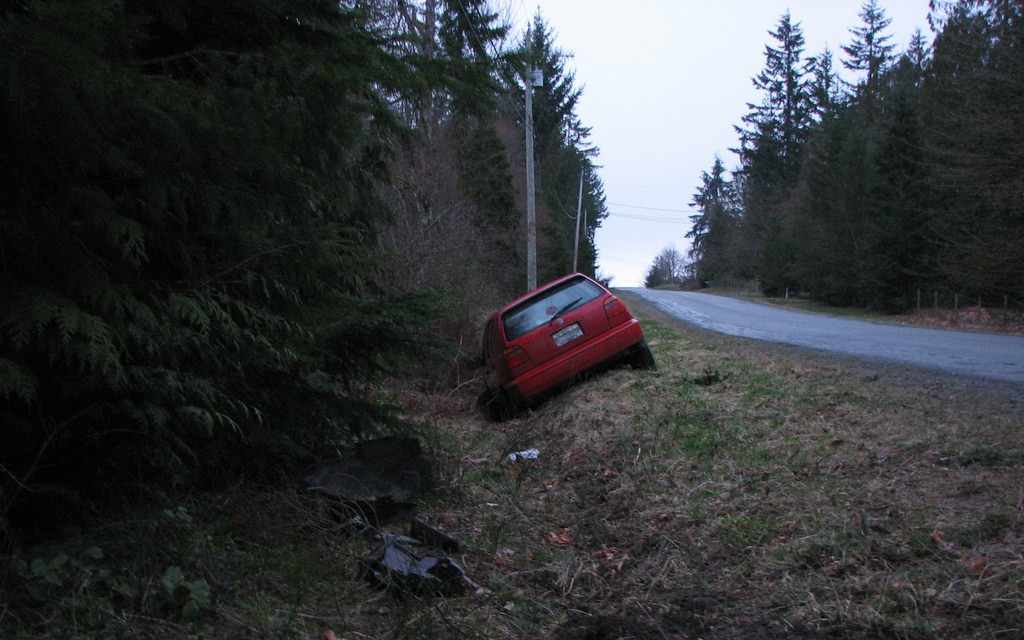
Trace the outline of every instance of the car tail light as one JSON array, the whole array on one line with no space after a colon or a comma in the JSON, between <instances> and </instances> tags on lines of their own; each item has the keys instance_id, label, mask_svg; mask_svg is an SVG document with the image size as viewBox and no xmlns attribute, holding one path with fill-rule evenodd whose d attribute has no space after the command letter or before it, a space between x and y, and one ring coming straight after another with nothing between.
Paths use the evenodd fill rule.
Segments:
<instances>
[{"instance_id":1,"label":"car tail light","mask_svg":"<svg viewBox=\"0 0 1024 640\"><path fill-rule=\"evenodd\" d=\"M513 376L529 368L532 363L529 356L525 350L518 346L513 346L506 349L504 353L504 358Z\"/></svg>"},{"instance_id":2,"label":"car tail light","mask_svg":"<svg viewBox=\"0 0 1024 640\"><path fill-rule=\"evenodd\" d=\"M616 296L610 296L604 303L604 309L610 325L614 326L628 320L630 316L628 310L622 302Z\"/></svg>"}]
</instances>

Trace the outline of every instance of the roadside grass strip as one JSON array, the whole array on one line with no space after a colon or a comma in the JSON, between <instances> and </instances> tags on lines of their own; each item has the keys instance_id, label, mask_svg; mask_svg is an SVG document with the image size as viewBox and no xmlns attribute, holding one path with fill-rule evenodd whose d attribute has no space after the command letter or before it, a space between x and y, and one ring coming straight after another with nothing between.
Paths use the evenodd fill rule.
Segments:
<instances>
[{"instance_id":1,"label":"roadside grass strip","mask_svg":"<svg viewBox=\"0 0 1024 640\"><path fill-rule=\"evenodd\" d=\"M906 638L1021 637L1024 633L1024 438L1020 389L919 374L698 331L668 321L651 309L639 309L658 370L613 369L569 389L528 413L506 422L490 422L476 411L472 383L444 393L402 392L407 415L414 417L439 476L439 488L418 502L420 515L461 542L455 560L481 588L460 597L402 597L369 589L355 570L371 545L338 510L293 489L249 487L191 499L173 510L127 514L101 528L11 555L0 622L18 638L85 637L268 637L348 639L582 638ZM536 459L507 456L536 448Z\"/></svg>"}]
</instances>

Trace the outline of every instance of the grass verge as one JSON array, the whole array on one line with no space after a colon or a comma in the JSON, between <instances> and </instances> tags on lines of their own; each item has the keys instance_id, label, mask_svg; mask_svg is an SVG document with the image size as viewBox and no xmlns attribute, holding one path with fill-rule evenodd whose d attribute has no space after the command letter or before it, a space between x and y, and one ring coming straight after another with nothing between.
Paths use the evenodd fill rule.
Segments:
<instances>
[{"instance_id":1,"label":"grass verge","mask_svg":"<svg viewBox=\"0 0 1024 640\"><path fill-rule=\"evenodd\" d=\"M483 588L456 598L396 597L367 588L355 570L372 545L322 502L291 489L249 488L186 500L164 511L132 514L51 544L15 550L5 561L0 632L10 638L409 638L998 638L1024 635L1021 389L889 370L682 328L649 309L642 317L658 371L614 370L577 385L530 413L500 424L486 421L473 410L474 384L441 396L404 394L409 413L419 416L442 482L439 490L419 502L423 516L459 539L465 550L454 558ZM507 464L505 454L538 448L539 459Z\"/></svg>"}]
</instances>

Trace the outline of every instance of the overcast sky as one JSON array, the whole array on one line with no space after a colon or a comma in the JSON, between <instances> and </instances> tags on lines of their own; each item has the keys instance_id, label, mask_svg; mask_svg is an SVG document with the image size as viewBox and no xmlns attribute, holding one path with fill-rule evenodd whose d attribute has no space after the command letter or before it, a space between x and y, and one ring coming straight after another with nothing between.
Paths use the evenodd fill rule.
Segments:
<instances>
[{"instance_id":1,"label":"overcast sky","mask_svg":"<svg viewBox=\"0 0 1024 640\"><path fill-rule=\"evenodd\" d=\"M729 149L739 144L734 128L748 111L747 103L762 101L751 79L763 69L765 45L777 45L767 32L775 30L782 15L788 10L794 23L800 23L806 42L805 55L818 55L827 44L844 79L856 79L841 66L841 46L852 41L851 29L860 25L861 0L552 0L509 0L515 27L523 29L538 9L553 32L556 47L575 56L565 62L584 91L578 112L584 126L592 127L591 142L600 148L598 163L610 214L596 234L599 273L611 277L613 286L641 286L646 272L656 255L670 245L685 254L692 196L717 154L731 171L738 161ZM893 44L902 52L917 28L931 41L927 20L928 0L879 0L879 4L892 21L888 30Z\"/></svg>"}]
</instances>

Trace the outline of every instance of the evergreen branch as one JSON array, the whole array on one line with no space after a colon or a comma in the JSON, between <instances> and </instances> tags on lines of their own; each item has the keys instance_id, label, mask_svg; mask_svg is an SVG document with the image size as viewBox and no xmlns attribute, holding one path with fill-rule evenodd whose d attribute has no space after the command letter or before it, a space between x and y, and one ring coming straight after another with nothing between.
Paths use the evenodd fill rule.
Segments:
<instances>
[{"instance_id":1,"label":"evergreen branch","mask_svg":"<svg viewBox=\"0 0 1024 640\"><path fill-rule=\"evenodd\" d=\"M14 394L27 404L35 398L38 387L38 382L33 375L9 359L0 357L0 395L7 396Z\"/></svg>"},{"instance_id":2,"label":"evergreen branch","mask_svg":"<svg viewBox=\"0 0 1024 640\"><path fill-rule=\"evenodd\" d=\"M224 276L263 256L270 254L276 254L282 251L310 244L307 240L300 242L296 242L278 246L259 252L220 272L205 279L200 285L205 287L218 280Z\"/></svg>"},{"instance_id":3,"label":"evergreen branch","mask_svg":"<svg viewBox=\"0 0 1024 640\"><path fill-rule=\"evenodd\" d=\"M211 49L198 49L162 57L143 60L135 60L130 63L132 66L141 67L152 65L160 65L184 59L196 59L198 55L219 55L227 57L241 57L243 53L239 52Z\"/></svg>"}]
</instances>

